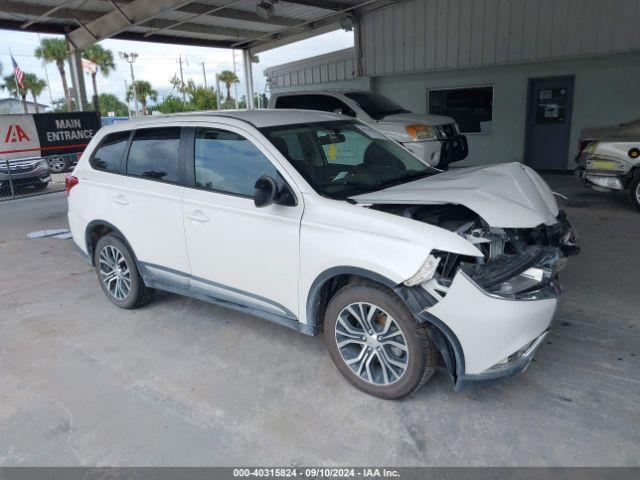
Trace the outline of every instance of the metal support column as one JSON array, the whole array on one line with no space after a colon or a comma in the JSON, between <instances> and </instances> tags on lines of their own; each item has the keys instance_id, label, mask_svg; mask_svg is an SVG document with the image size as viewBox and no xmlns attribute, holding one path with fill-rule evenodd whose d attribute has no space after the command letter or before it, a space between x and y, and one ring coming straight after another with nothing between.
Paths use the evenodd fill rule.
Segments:
<instances>
[{"instance_id":1,"label":"metal support column","mask_svg":"<svg viewBox=\"0 0 640 480\"><path fill-rule=\"evenodd\" d=\"M243 54L243 62L244 72L246 91L246 103L248 109L254 109L254 103L253 99L254 95L253 81L252 66L252 53L247 49L242 50Z\"/></svg>"},{"instance_id":2,"label":"metal support column","mask_svg":"<svg viewBox=\"0 0 640 480\"><path fill-rule=\"evenodd\" d=\"M85 111L89 109L88 106L86 93L86 89L82 67L82 60L81 51L75 49L71 43L67 41L69 52L68 62L70 67L71 80L73 93L74 93L74 99L76 103L76 108L80 111Z\"/></svg>"}]
</instances>

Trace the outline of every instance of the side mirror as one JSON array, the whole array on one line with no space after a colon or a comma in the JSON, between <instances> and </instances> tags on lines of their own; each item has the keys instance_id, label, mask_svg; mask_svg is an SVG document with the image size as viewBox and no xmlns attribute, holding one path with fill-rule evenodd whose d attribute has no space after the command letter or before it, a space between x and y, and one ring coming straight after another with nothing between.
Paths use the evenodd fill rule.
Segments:
<instances>
[{"instance_id":1,"label":"side mirror","mask_svg":"<svg viewBox=\"0 0 640 480\"><path fill-rule=\"evenodd\" d=\"M277 186L274 179L266 175L264 175L257 180L255 184L254 205L259 208L265 207L274 203L277 193Z\"/></svg>"}]
</instances>

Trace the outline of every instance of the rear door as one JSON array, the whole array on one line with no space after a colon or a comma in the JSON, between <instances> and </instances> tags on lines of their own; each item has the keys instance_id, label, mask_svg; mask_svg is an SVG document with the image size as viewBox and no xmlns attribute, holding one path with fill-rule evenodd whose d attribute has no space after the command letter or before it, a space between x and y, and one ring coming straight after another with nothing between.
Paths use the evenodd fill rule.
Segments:
<instances>
[{"instance_id":1,"label":"rear door","mask_svg":"<svg viewBox=\"0 0 640 480\"><path fill-rule=\"evenodd\" d=\"M144 263L156 273L171 272L175 275L184 276L189 274L190 270L185 243L181 201L185 188L181 185L184 169L180 160L180 147L181 127L160 127L158 128L140 128L133 132L124 167L124 175L120 176L111 191L111 204L112 218L131 246L139 262Z\"/></svg>"}]
</instances>

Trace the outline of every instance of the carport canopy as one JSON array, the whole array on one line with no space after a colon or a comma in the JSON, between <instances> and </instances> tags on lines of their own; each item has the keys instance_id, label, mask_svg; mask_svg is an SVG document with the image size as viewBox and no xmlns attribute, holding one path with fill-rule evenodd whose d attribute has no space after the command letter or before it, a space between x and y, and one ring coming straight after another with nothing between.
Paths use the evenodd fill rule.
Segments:
<instances>
[{"instance_id":1,"label":"carport canopy","mask_svg":"<svg viewBox=\"0 0 640 480\"><path fill-rule=\"evenodd\" d=\"M72 82L76 87L81 105L87 104L81 67L80 52L89 45L108 38L222 48L241 49L243 53L248 107L253 108L253 90L251 69L254 54L340 28L349 28L356 24L358 16L362 11L380 7L395 2L391 0L201 0L194 1L172 0L0 0L0 28L33 32L65 35L69 46Z\"/></svg>"}]
</instances>

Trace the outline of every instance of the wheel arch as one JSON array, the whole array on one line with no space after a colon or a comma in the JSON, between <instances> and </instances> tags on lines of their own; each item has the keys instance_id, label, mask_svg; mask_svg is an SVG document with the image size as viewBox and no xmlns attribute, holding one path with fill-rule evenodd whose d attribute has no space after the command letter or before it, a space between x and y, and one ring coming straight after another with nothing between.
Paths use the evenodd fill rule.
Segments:
<instances>
[{"instance_id":1,"label":"wheel arch","mask_svg":"<svg viewBox=\"0 0 640 480\"><path fill-rule=\"evenodd\" d=\"M124 242L137 264L138 261L134 251L124 235L116 226L104 220L92 220L87 226L85 230L85 244L91 264L95 266L94 258L95 254L95 247L100 238L108 234L115 234Z\"/></svg>"}]
</instances>

